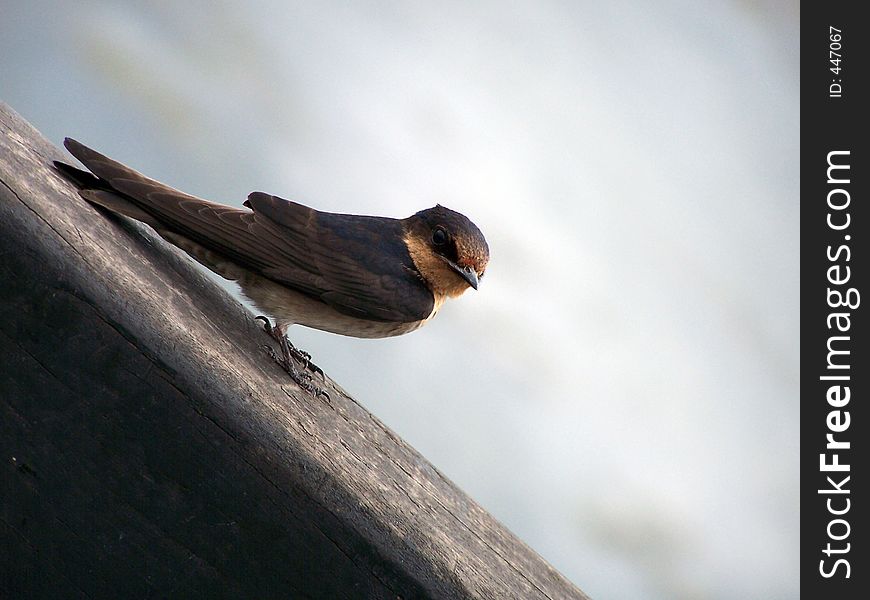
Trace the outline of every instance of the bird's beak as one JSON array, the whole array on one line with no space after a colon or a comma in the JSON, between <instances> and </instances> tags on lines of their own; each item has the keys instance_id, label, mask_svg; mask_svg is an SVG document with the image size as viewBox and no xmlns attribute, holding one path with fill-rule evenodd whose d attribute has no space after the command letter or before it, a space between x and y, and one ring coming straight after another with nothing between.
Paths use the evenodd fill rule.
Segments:
<instances>
[{"instance_id":1,"label":"bird's beak","mask_svg":"<svg viewBox=\"0 0 870 600\"><path fill-rule=\"evenodd\" d=\"M477 290L479 283L479 279L478 275L474 269L470 267L463 267L459 272L462 277L466 280L473 289Z\"/></svg>"},{"instance_id":2,"label":"bird's beak","mask_svg":"<svg viewBox=\"0 0 870 600\"><path fill-rule=\"evenodd\" d=\"M478 289L479 281L478 275L472 267L468 266L463 267L444 257L439 255L458 275L468 282L469 285L476 290Z\"/></svg>"}]
</instances>

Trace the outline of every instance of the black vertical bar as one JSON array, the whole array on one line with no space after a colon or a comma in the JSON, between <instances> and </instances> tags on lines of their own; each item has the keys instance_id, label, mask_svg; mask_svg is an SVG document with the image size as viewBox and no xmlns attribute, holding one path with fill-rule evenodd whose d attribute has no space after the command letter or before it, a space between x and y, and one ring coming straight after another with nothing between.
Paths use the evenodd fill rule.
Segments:
<instances>
[{"instance_id":1,"label":"black vertical bar","mask_svg":"<svg viewBox=\"0 0 870 600\"><path fill-rule=\"evenodd\" d=\"M801 328L801 591L805 598L845 599L867 598L870 567L866 547L870 542L866 529L868 493L859 493L870 485L866 467L869 369L867 313L870 308L870 290L866 285L870 263L866 250L870 227L867 138L870 101L867 91L870 68L866 52L870 23L857 15L861 3L819 2L802 5L801 42L801 299L802 303Z\"/></svg>"}]
</instances>

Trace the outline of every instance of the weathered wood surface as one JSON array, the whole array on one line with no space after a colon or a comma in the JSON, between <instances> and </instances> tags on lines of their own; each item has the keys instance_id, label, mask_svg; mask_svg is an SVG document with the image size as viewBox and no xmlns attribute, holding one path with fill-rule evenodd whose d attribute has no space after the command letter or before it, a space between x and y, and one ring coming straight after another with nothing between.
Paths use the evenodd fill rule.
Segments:
<instances>
[{"instance_id":1,"label":"weathered wood surface","mask_svg":"<svg viewBox=\"0 0 870 600\"><path fill-rule=\"evenodd\" d=\"M0 598L99 597L126 598L194 597L309 598L586 598L582 593L331 381L328 400L304 394L264 352L270 339L243 308L148 228L89 207L49 165L53 159L71 160L4 104L0 106Z\"/></svg>"}]
</instances>

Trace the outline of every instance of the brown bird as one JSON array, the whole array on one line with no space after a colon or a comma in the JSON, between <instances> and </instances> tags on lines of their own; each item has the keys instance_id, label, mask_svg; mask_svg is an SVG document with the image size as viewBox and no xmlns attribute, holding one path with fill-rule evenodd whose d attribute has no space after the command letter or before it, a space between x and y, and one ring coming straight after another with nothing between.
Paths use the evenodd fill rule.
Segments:
<instances>
[{"instance_id":1,"label":"brown bird","mask_svg":"<svg viewBox=\"0 0 870 600\"><path fill-rule=\"evenodd\" d=\"M91 203L150 225L155 231L215 273L238 284L243 294L260 310L276 319L274 328L264 316L267 331L281 344L282 357L278 360L298 384L311 390L310 377L296 370L291 355L308 367L310 356L294 348L286 338L287 327L296 324L353 337L376 338L400 335L421 327L437 313L446 298L459 296L470 287L476 290L490 258L487 242L478 228L464 215L438 205L403 219L322 212L263 192L251 192L241 209L199 199L151 179L67 137L63 144L90 172L56 161L59 171L78 186L80 196Z\"/></svg>"}]
</instances>

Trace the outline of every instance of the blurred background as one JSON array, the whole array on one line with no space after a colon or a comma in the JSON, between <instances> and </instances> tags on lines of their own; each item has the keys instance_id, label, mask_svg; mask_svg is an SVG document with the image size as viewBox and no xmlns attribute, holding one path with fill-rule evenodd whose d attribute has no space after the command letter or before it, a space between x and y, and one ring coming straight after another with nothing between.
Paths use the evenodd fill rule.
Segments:
<instances>
[{"instance_id":1,"label":"blurred background","mask_svg":"<svg viewBox=\"0 0 870 600\"><path fill-rule=\"evenodd\" d=\"M480 289L446 305L432 324L406 337L360 341L295 327L290 337L355 397L587 593L597 599L798 598L799 138L799 2L785 0L556 2L534 0L469 2L101 1L0 0L0 97L57 144L70 135L168 184L213 200L239 206L251 190L267 191L326 210L403 217L438 202L468 215L488 236L492 259Z\"/></svg>"}]
</instances>

